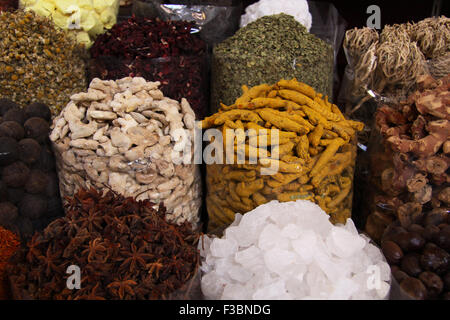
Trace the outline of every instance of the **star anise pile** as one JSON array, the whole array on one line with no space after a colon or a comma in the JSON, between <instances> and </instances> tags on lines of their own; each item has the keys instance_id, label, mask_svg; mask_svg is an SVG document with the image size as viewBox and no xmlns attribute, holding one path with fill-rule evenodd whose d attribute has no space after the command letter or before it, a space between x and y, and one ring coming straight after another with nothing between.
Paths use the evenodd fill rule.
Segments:
<instances>
[{"instance_id":1,"label":"star anise pile","mask_svg":"<svg viewBox=\"0 0 450 320\"><path fill-rule=\"evenodd\" d=\"M157 211L149 200L139 201L109 192L103 196L95 190L80 190L73 198L67 198L66 216L54 221L41 233L36 233L26 247L16 254L9 269L11 275L13 291L22 298L41 299L166 299L171 298L173 293L180 289L184 290L186 284L190 287L190 281L196 278L198 268L199 254L196 245L199 235L192 230L190 224L174 225L165 220L165 209L161 204ZM81 268L81 289L68 289L66 283L69 276L66 272L69 265L75 265Z\"/></svg>"}]
</instances>

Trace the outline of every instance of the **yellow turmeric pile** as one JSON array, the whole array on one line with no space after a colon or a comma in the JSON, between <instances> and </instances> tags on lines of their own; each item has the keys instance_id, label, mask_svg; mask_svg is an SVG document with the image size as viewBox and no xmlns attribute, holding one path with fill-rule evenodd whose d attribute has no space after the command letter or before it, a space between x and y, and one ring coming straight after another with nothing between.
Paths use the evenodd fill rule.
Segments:
<instances>
[{"instance_id":1,"label":"yellow turmeric pile","mask_svg":"<svg viewBox=\"0 0 450 320\"><path fill-rule=\"evenodd\" d=\"M304 199L313 201L329 214L333 223L344 223L351 215L353 173L356 154L356 132L363 129L363 123L345 119L339 108L309 86L296 80L281 80L273 85L263 84L250 88L243 86L243 94L230 107L222 104L218 113L204 119L201 123L202 129L215 128L223 133L224 150L232 144L235 161L231 164L212 164L207 166L207 205L210 221L210 231L233 222L235 213L245 213L260 205L272 200L289 201ZM269 174L262 174L261 169L274 166L277 170ZM250 155L258 156L256 162L250 162ZM239 156L245 156L245 161L238 162Z\"/></svg>"}]
</instances>

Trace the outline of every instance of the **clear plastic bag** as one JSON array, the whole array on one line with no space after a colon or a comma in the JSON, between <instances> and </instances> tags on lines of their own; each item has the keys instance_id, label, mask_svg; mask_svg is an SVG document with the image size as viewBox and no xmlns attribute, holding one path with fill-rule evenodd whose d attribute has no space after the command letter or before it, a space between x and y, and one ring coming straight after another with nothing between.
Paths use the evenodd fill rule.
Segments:
<instances>
[{"instance_id":1,"label":"clear plastic bag","mask_svg":"<svg viewBox=\"0 0 450 320\"><path fill-rule=\"evenodd\" d=\"M211 47L232 35L238 29L240 17L242 9L242 2L237 0L204 1L194 0L195 1L177 0L168 1L162 0L138 0L133 2L133 13L137 16L142 16L150 18L159 18L163 20L181 20L194 22L196 26L201 38Z\"/></svg>"},{"instance_id":2,"label":"clear plastic bag","mask_svg":"<svg viewBox=\"0 0 450 320\"><path fill-rule=\"evenodd\" d=\"M369 144L368 154L370 173L368 178L365 201L367 214L366 231L375 241L380 241L382 235L387 226L397 220L409 225L414 216L437 209L446 211L450 210L448 195L450 184L448 176L448 170L450 162L448 140L450 136L450 127L448 110L443 107L442 97L449 93L448 85L450 81L450 75L440 80L434 80L430 77L422 77L417 84L418 90L410 95L407 100L399 103L394 102L390 103L381 102L375 114L375 123L373 127Z\"/></svg>"},{"instance_id":3,"label":"clear plastic bag","mask_svg":"<svg viewBox=\"0 0 450 320\"><path fill-rule=\"evenodd\" d=\"M207 165L206 183L208 192L206 199L209 221L209 230L219 230L233 221L236 213L244 214L258 206L273 200L283 202L301 199L313 201L329 214L333 223L345 223L346 219L351 217L354 169L356 153L356 131L361 129L360 123L345 120L341 115L338 107L317 96L312 88L293 80L282 80L272 86L264 84L250 88L231 106L223 106L219 112L205 119L202 123L204 129L213 128L221 131L225 152L221 164L216 162ZM328 119L332 118L337 122L333 124L333 119L318 123L314 119L314 114L308 106L304 110L292 101L300 97L319 113L328 114ZM316 104L299 92L295 92L286 88L308 88L308 96L315 96L314 100ZM229 149L234 152L231 156L227 155Z\"/></svg>"},{"instance_id":4,"label":"clear plastic bag","mask_svg":"<svg viewBox=\"0 0 450 320\"><path fill-rule=\"evenodd\" d=\"M101 191L112 190L125 196L132 196L138 200L149 199L156 204L163 202L169 213L168 219L177 223L187 221L196 226L199 221L199 212L201 204L201 178L198 166L193 164L194 152L194 113L185 99L180 102L164 97L156 82L147 82L142 78L126 78L116 81L93 80L87 93L78 93L54 121L53 131L50 137L54 144L60 182L60 188L62 196L73 196L79 188L89 189L91 186ZM93 97L94 92L98 94L97 98Z\"/></svg>"}]
</instances>

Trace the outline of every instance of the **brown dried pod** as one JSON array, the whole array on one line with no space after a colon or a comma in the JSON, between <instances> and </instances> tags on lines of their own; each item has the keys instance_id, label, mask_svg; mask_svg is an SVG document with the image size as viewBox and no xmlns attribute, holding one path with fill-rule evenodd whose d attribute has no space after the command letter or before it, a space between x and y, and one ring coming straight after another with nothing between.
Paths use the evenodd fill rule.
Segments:
<instances>
[{"instance_id":1,"label":"brown dried pod","mask_svg":"<svg viewBox=\"0 0 450 320\"><path fill-rule=\"evenodd\" d=\"M399 283L400 283L405 279L409 277L405 272L400 269L396 269L398 270L392 271L392 274L397 281ZM395 267L394 265L393 267ZM391 268L392 270L392 267Z\"/></svg>"},{"instance_id":2,"label":"brown dried pod","mask_svg":"<svg viewBox=\"0 0 450 320\"><path fill-rule=\"evenodd\" d=\"M421 236L423 236L424 232L425 232L425 228L422 226L418 224L412 224L408 227L408 231L410 232L414 232L420 235Z\"/></svg>"},{"instance_id":3,"label":"brown dried pod","mask_svg":"<svg viewBox=\"0 0 450 320\"><path fill-rule=\"evenodd\" d=\"M19 141L19 149L20 151L19 156L20 160L27 164L33 164L39 159L41 151L41 147L40 145L36 140L28 138L26 138Z\"/></svg>"},{"instance_id":4,"label":"brown dried pod","mask_svg":"<svg viewBox=\"0 0 450 320\"><path fill-rule=\"evenodd\" d=\"M419 278L425 286L429 295L429 298L435 298L439 296L439 295L443 290L444 285L442 279L436 274L432 272L426 271L419 275Z\"/></svg>"},{"instance_id":5,"label":"brown dried pod","mask_svg":"<svg viewBox=\"0 0 450 320\"><path fill-rule=\"evenodd\" d=\"M450 266L450 257L449 253L442 249L437 246L433 246L427 245L424 250L420 259L420 263L423 269L427 271L431 271L440 274L444 274L449 270Z\"/></svg>"},{"instance_id":6,"label":"brown dried pod","mask_svg":"<svg viewBox=\"0 0 450 320\"><path fill-rule=\"evenodd\" d=\"M397 244L392 241L384 241L382 244L382 249L383 253L390 264L398 264L401 260L403 257L403 253L401 249Z\"/></svg>"},{"instance_id":7,"label":"brown dried pod","mask_svg":"<svg viewBox=\"0 0 450 320\"><path fill-rule=\"evenodd\" d=\"M405 272L409 275L415 277L416 277L423 271L420 265L420 258L419 254L411 253L404 256L401 262L401 270Z\"/></svg>"},{"instance_id":8,"label":"brown dried pod","mask_svg":"<svg viewBox=\"0 0 450 320\"><path fill-rule=\"evenodd\" d=\"M439 227L438 227L434 225L429 225L425 227L423 235L425 239L425 240L433 242L436 240L438 235L440 231Z\"/></svg>"},{"instance_id":9,"label":"brown dried pod","mask_svg":"<svg viewBox=\"0 0 450 320\"><path fill-rule=\"evenodd\" d=\"M26 133L21 125L14 121L3 121L0 125L0 136L10 137L18 141L22 139Z\"/></svg>"},{"instance_id":10,"label":"brown dried pod","mask_svg":"<svg viewBox=\"0 0 450 320\"><path fill-rule=\"evenodd\" d=\"M411 277L409 277L405 279L400 283L400 286L404 293L405 293L412 298L418 300L425 300L427 297L427 290L423 283L419 280L415 278Z\"/></svg>"},{"instance_id":11,"label":"brown dried pod","mask_svg":"<svg viewBox=\"0 0 450 320\"><path fill-rule=\"evenodd\" d=\"M446 227L441 229L439 233L437 235L435 239L435 243L441 248L447 251L448 252L450 252L450 233L449 226Z\"/></svg>"},{"instance_id":12,"label":"brown dried pod","mask_svg":"<svg viewBox=\"0 0 450 320\"><path fill-rule=\"evenodd\" d=\"M446 222L448 216L447 209L443 208L445 209L436 209L431 212L427 214L424 220L424 224L425 226L434 225L436 226L442 223Z\"/></svg>"},{"instance_id":13,"label":"brown dried pod","mask_svg":"<svg viewBox=\"0 0 450 320\"><path fill-rule=\"evenodd\" d=\"M2 174L3 178L2 178L6 185L14 188L18 188L23 186L26 182L30 174L30 170L22 161L18 161L8 166L4 167Z\"/></svg>"}]
</instances>

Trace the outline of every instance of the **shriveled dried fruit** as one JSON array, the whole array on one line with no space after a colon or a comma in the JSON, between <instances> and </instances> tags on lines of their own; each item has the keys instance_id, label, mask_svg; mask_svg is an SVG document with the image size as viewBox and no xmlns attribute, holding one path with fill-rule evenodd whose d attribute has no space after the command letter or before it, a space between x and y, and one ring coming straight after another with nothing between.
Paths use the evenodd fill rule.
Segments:
<instances>
[{"instance_id":1,"label":"shriveled dried fruit","mask_svg":"<svg viewBox=\"0 0 450 320\"><path fill-rule=\"evenodd\" d=\"M36 162L40 157L41 151L41 146L36 140L28 138L26 138L19 141L19 156L20 160L27 164L32 164Z\"/></svg>"},{"instance_id":2,"label":"shriveled dried fruit","mask_svg":"<svg viewBox=\"0 0 450 320\"><path fill-rule=\"evenodd\" d=\"M50 128L48 122L41 118L36 117L32 117L27 120L24 124L25 133L28 138L32 138L37 140L41 142L48 138Z\"/></svg>"}]
</instances>

